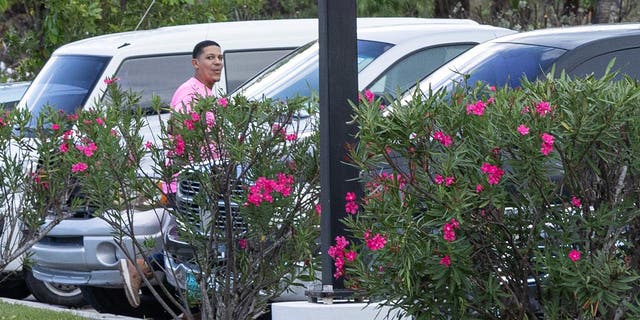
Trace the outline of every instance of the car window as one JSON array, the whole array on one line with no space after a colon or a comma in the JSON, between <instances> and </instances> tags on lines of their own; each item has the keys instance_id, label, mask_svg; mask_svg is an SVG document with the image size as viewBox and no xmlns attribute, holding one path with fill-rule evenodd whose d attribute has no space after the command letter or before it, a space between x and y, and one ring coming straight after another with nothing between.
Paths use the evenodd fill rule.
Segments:
<instances>
[{"instance_id":1,"label":"car window","mask_svg":"<svg viewBox=\"0 0 640 320\"><path fill-rule=\"evenodd\" d=\"M282 49L253 51L224 51L224 59L225 65L224 69L226 81L226 92L232 92L243 83L274 62L280 59L292 51L293 51L293 48L284 48Z\"/></svg>"},{"instance_id":2,"label":"car window","mask_svg":"<svg viewBox=\"0 0 640 320\"><path fill-rule=\"evenodd\" d=\"M183 82L193 76L193 68L191 64L191 53L186 54L155 56L136 57L125 59L117 71L115 76L119 78L118 82L123 90L131 90L141 95L140 104L141 108L148 108L152 106L153 96L158 96L163 106L168 106L175 91Z\"/></svg>"},{"instance_id":3,"label":"car window","mask_svg":"<svg viewBox=\"0 0 640 320\"><path fill-rule=\"evenodd\" d=\"M319 48L317 40L297 50L274 64L237 90L241 94L249 98L258 99L265 97L267 98L282 99L298 96L311 96L319 91ZM357 40L357 53L358 71L360 71L376 58L394 45L391 44L373 41Z\"/></svg>"},{"instance_id":4,"label":"car window","mask_svg":"<svg viewBox=\"0 0 640 320\"><path fill-rule=\"evenodd\" d=\"M576 76L584 76L592 73L597 77L601 77L604 73L611 60L615 58L614 70L618 70L622 73L617 77L621 77L623 73L636 79L640 79L640 63L637 62L640 55L640 48L632 48L628 49L615 51L600 55L587 60L581 63L570 71L570 74Z\"/></svg>"},{"instance_id":5,"label":"car window","mask_svg":"<svg viewBox=\"0 0 640 320\"><path fill-rule=\"evenodd\" d=\"M533 81L543 72L548 71L552 65L567 50L543 46L509 43L488 43L472 48L436 71L422 81L419 88L426 93L430 85L435 91L445 86L450 88L454 84L463 81L463 75L469 75L468 84L473 85L479 82L500 87L506 85L513 87L518 87L523 76Z\"/></svg>"},{"instance_id":6,"label":"car window","mask_svg":"<svg viewBox=\"0 0 640 320\"><path fill-rule=\"evenodd\" d=\"M86 103L89 95L95 86L110 59L110 57L71 55L61 55L52 57L38 74L20 102L19 106L28 108L33 116L31 125L35 126L35 122L46 105L69 114L73 114Z\"/></svg>"},{"instance_id":7,"label":"car window","mask_svg":"<svg viewBox=\"0 0 640 320\"><path fill-rule=\"evenodd\" d=\"M409 89L422 79L447 62L459 55L473 46L475 44L453 44L451 45L434 47L428 48L414 52L402 58L381 75L369 88L370 90L378 95L389 95L395 99L397 93L402 93Z\"/></svg>"}]
</instances>

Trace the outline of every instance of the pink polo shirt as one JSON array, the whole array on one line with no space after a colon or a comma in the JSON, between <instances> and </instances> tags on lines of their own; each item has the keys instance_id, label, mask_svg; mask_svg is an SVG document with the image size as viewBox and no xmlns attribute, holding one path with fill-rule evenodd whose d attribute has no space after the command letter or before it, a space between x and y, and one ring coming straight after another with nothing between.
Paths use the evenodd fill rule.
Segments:
<instances>
[{"instance_id":1,"label":"pink polo shirt","mask_svg":"<svg viewBox=\"0 0 640 320\"><path fill-rule=\"evenodd\" d=\"M171 108L177 111L186 113L191 111L192 104L197 104L199 97L213 96L214 95L213 91L205 86L204 84L194 77L192 77L177 88L175 92L170 103Z\"/></svg>"}]
</instances>

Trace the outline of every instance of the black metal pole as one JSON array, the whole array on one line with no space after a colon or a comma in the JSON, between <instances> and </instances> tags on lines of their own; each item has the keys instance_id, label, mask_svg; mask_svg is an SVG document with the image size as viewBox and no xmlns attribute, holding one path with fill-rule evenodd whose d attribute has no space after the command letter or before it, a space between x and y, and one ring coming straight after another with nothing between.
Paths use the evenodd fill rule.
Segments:
<instances>
[{"instance_id":1,"label":"black metal pole","mask_svg":"<svg viewBox=\"0 0 640 320\"><path fill-rule=\"evenodd\" d=\"M360 185L355 179L358 175L357 170L344 164L347 154L346 146L355 144L354 136L355 128L346 124L351 117L351 108L348 101L357 101L358 95L357 72L356 13L356 0L318 0L319 24L319 57L320 139L321 204L322 208L321 223L322 274L323 292L339 296L344 289L343 279L335 279L333 261L327 254L328 249L334 242L335 237L341 235L347 236L344 226L339 220L345 216L345 196L348 191L361 195Z\"/></svg>"}]
</instances>

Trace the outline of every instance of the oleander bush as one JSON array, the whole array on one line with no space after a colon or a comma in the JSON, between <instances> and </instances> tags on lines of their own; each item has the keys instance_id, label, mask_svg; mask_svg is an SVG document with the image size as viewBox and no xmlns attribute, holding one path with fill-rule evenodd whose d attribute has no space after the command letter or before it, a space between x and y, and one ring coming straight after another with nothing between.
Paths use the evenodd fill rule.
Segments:
<instances>
[{"instance_id":1,"label":"oleander bush","mask_svg":"<svg viewBox=\"0 0 640 320\"><path fill-rule=\"evenodd\" d=\"M351 234L337 237L328 253L335 261L336 277L342 277L355 292L372 300L379 300L419 319L536 319L619 319L640 317L640 303L637 298L639 286L640 187L640 87L636 80L609 74L600 79L592 77L573 79L552 74L536 82L524 81L521 88L496 88L488 84L475 84L444 91L417 92L411 100L385 106L371 96L354 106L353 123L358 126L359 144L351 150L351 163L361 169L365 196L357 199L355 193L345 194L345 210L350 214L343 220Z\"/></svg>"},{"instance_id":2,"label":"oleander bush","mask_svg":"<svg viewBox=\"0 0 640 320\"><path fill-rule=\"evenodd\" d=\"M165 273L178 281L176 289L159 280L153 286L150 279L144 280L149 290L166 310L165 316L174 318L181 313L192 319L197 308L205 319L252 319L268 312L268 304L303 281L314 281L319 235L319 215L317 211L319 192L318 131L315 127L315 118L306 116L316 110L309 99L297 98L285 102L263 101L248 101L242 97L201 97L188 113L175 112L156 104L152 111L139 108L139 94L121 91L117 79L106 79L108 87L101 105L62 117L65 123L54 122L60 166L68 168L80 189L75 198L113 227L114 238L129 259L155 256L166 246L139 238L134 222L137 210L154 210L158 216L172 214L176 229L166 229L163 233L189 245L187 255L164 254L189 266L190 270L177 273L163 265ZM126 239L136 239L130 247Z\"/></svg>"}]
</instances>

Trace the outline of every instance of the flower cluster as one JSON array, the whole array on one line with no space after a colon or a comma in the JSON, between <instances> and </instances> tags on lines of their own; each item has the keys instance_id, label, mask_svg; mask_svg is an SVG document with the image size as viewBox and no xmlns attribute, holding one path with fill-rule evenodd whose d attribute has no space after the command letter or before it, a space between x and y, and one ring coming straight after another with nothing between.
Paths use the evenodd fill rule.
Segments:
<instances>
[{"instance_id":1,"label":"flower cluster","mask_svg":"<svg viewBox=\"0 0 640 320\"><path fill-rule=\"evenodd\" d=\"M473 115L482 116L484 113L486 106L486 105L482 100L478 100L475 104L468 104L466 107L466 112L468 115L473 114Z\"/></svg>"},{"instance_id":2,"label":"flower cluster","mask_svg":"<svg viewBox=\"0 0 640 320\"><path fill-rule=\"evenodd\" d=\"M359 100L362 101L362 97L364 96L364 97L369 103L373 102L375 98L375 94L368 89L366 89L363 94L359 95Z\"/></svg>"},{"instance_id":3,"label":"flower cluster","mask_svg":"<svg viewBox=\"0 0 640 320\"><path fill-rule=\"evenodd\" d=\"M490 163L484 163L481 167L482 174L483 173L487 175L487 177L488 183L491 185L495 185L499 183L502 176L503 176L504 172L502 169L497 166L489 164Z\"/></svg>"},{"instance_id":4,"label":"flower cluster","mask_svg":"<svg viewBox=\"0 0 640 320\"><path fill-rule=\"evenodd\" d=\"M455 177L453 176L449 176L445 177L439 174L436 174L434 177L434 182L439 185L443 184L444 183L447 187L454 183L455 181Z\"/></svg>"},{"instance_id":5,"label":"flower cluster","mask_svg":"<svg viewBox=\"0 0 640 320\"><path fill-rule=\"evenodd\" d=\"M335 239L336 243L335 246L330 246L328 250L328 255L335 260L334 265L336 269L334 274L334 278L338 279L344 275L344 271L345 259L348 261L353 261L357 258L357 253L352 250L347 251L346 248L349 244L349 243L344 236L337 236Z\"/></svg>"},{"instance_id":6,"label":"flower cluster","mask_svg":"<svg viewBox=\"0 0 640 320\"><path fill-rule=\"evenodd\" d=\"M578 208L582 206L581 200L575 196L572 196L571 201L571 202L573 206Z\"/></svg>"},{"instance_id":7,"label":"flower cluster","mask_svg":"<svg viewBox=\"0 0 640 320\"><path fill-rule=\"evenodd\" d=\"M551 112L551 107L549 103L550 102L542 101L535 105L535 112L541 116L541 117L545 117L547 114Z\"/></svg>"},{"instance_id":8,"label":"flower cluster","mask_svg":"<svg viewBox=\"0 0 640 320\"><path fill-rule=\"evenodd\" d=\"M356 197L355 193L351 192L347 192L345 199L346 200L345 209L346 212L352 214L356 214L359 208L358 204L356 202L355 203Z\"/></svg>"},{"instance_id":9,"label":"flower cluster","mask_svg":"<svg viewBox=\"0 0 640 320\"><path fill-rule=\"evenodd\" d=\"M294 182L293 176L282 173L278 173L277 180L268 179L264 177L259 177L253 185L249 189L249 193L247 197L247 203L244 205L252 204L259 207L261 203L265 201L272 203L273 201L273 192L281 193L280 194L285 197L290 196L292 189L292 185Z\"/></svg>"},{"instance_id":10,"label":"flower cluster","mask_svg":"<svg viewBox=\"0 0 640 320\"><path fill-rule=\"evenodd\" d=\"M369 230L367 230L364 234L363 239L365 240L366 244L366 245L370 250L375 251L382 249L383 249L387 242L386 238L378 233L377 233L372 237Z\"/></svg>"},{"instance_id":11,"label":"flower cluster","mask_svg":"<svg viewBox=\"0 0 640 320\"><path fill-rule=\"evenodd\" d=\"M541 143L541 148L540 150L542 154L546 156L550 154L553 150L554 138L553 136L547 133L543 133L541 136L542 144Z\"/></svg>"},{"instance_id":12,"label":"flower cluster","mask_svg":"<svg viewBox=\"0 0 640 320\"><path fill-rule=\"evenodd\" d=\"M451 242L455 241L456 237L455 233L455 229L459 228L459 222L454 218L452 218L449 222L445 223L443 227L443 233L444 233L443 237L445 241Z\"/></svg>"},{"instance_id":13,"label":"flower cluster","mask_svg":"<svg viewBox=\"0 0 640 320\"><path fill-rule=\"evenodd\" d=\"M452 140L451 136L447 135L441 131L436 131L434 134L433 139L440 142L443 146L447 147L451 145L452 144Z\"/></svg>"}]
</instances>

